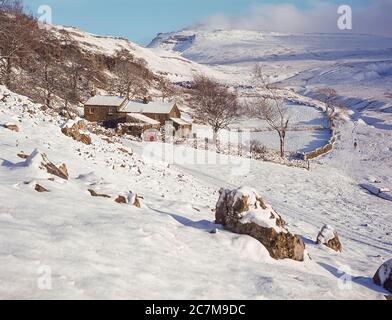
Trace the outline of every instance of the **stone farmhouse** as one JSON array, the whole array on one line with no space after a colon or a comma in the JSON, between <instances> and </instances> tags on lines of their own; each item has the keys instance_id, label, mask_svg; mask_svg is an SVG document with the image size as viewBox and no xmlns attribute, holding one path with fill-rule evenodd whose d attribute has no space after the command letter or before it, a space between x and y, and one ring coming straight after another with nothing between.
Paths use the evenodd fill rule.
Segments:
<instances>
[{"instance_id":1,"label":"stone farmhouse","mask_svg":"<svg viewBox=\"0 0 392 320\"><path fill-rule=\"evenodd\" d=\"M123 97L111 96L94 96L84 103L84 115L85 119L91 122L98 122L107 125L121 125L122 129L126 128L125 132L136 135L140 134L147 130L154 129L159 130L169 122L172 124L173 130L183 137L189 136L192 130L192 124L182 119L180 111L176 104L155 101L147 103L142 101L129 100Z\"/></svg>"}]
</instances>

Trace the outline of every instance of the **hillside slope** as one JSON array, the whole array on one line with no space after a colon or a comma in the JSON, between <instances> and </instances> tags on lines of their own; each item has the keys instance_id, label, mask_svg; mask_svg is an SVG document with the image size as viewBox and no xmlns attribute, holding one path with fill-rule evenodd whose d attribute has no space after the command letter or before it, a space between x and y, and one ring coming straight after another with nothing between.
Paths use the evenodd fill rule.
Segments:
<instances>
[{"instance_id":1,"label":"hillside slope","mask_svg":"<svg viewBox=\"0 0 392 320\"><path fill-rule=\"evenodd\" d=\"M68 298L245 299L382 299L386 292L373 284L371 278L378 267L392 253L389 214L390 203L361 191L355 179L328 161L318 165L310 172L262 162L250 162L230 156L225 163L194 163L192 149L156 143L144 144L121 139L108 144L100 135L91 134L93 145L81 144L62 134L60 128L66 120L42 109L25 98L0 87L0 124L13 123L19 127L19 133L0 126L0 198L0 298L22 298ZM212 211L218 198L217 190L223 186L237 186L244 183L255 187L284 216L292 230L302 235L311 258L302 263L290 261L274 261L256 240L220 230L217 234L210 234L210 230L221 227L213 224L214 216ZM29 155L36 147L55 163L66 162L70 177L68 181L56 178L52 181L38 167L16 156L22 151ZM324 223L333 224L341 235L344 253L339 254L311 242ZM144 198L140 209L115 203L113 197L131 191ZM351 287L341 287L339 268L354 278ZM166 156L176 152L176 162L169 164L158 156L165 146ZM51 289L39 287L43 276L49 272ZM92 197L87 188L110 195L111 199ZM38 183L48 189L48 193L38 193L33 188ZM199 150L198 160L214 154ZM246 168L249 164L249 171L234 173L233 168ZM119 148L128 150L131 154L125 153Z\"/></svg>"},{"instance_id":2,"label":"hillside slope","mask_svg":"<svg viewBox=\"0 0 392 320\"><path fill-rule=\"evenodd\" d=\"M170 53L164 50L152 50L140 46L126 39L107 36L96 35L82 31L74 27L54 26L52 30L56 33L66 33L74 40L85 50L92 52L109 56L114 54L117 50L125 49L131 52L135 57L144 59L147 63L150 70L157 74L167 76L171 81L175 82L186 81L191 79L194 73L200 73L213 74L219 78L223 76L218 71L214 71L207 67L187 59L176 53Z\"/></svg>"}]
</instances>

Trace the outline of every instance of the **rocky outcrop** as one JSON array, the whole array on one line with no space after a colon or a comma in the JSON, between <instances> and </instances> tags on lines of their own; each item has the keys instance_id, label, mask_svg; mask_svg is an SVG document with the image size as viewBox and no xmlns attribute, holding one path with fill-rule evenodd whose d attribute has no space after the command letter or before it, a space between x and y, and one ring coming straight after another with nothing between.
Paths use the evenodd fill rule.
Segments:
<instances>
[{"instance_id":1,"label":"rocky outcrop","mask_svg":"<svg viewBox=\"0 0 392 320\"><path fill-rule=\"evenodd\" d=\"M392 259L386 261L378 270L374 276L373 279L376 284L383 287L387 290L392 293Z\"/></svg>"},{"instance_id":2,"label":"rocky outcrop","mask_svg":"<svg viewBox=\"0 0 392 320\"><path fill-rule=\"evenodd\" d=\"M63 134L74 139L76 141L82 142L83 143L87 145L91 145L92 141L90 135L87 134L87 128L86 124L84 120L75 121L71 120L69 120L62 128L61 130Z\"/></svg>"},{"instance_id":3,"label":"rocky outcrop","mask_svg":"<svg viewBox=\"0 0 392 320\"><path fill-rule=\"evenodd\" d=\"M50 161L45 153L41 153L38 149L36 149L30 154L32 155L28 156L24 163L27 166L31 166L41 170L45 170L48 174L54 175L62 179L67 180L69 176L67 168L65 164L61 164L60 166L57 166Z\"/></svg>"},{"instance_id":4,"label":"rocky outcrop","mask_svg":"<svg viewBox=\"0 0 392 320\"><path fill-rule=\"evenodd\" d=\"M342 245L339 238L338 234L334 229L334 228L328 225L325 225L318 234L316 242L318 244L322 244L338 252L342 252Z\"/></svg>"},{"instance_id":5,"label":"rocky outcrop","mask_svg":"<svg viewBox=\"0 0 392 320\"><path fill-rule=\"evenodd\" d=\"M7 123L2 126L5 126L3 127L12 131L19 132L19 127L15 124L11 123Z\"/></svg>"},{"instance_id":6,"label":"rocky outcrop","mask_svg":"<svg viewBox=\"0 0 392 320\"><path fill-rule=\"evenodd\" d=\"M216 206L216 223L223 225L225 229L235 233L248 235L258 240L268 251L271 257L275 259L291 259L303 262L305 245L301 238L297 235L292 234L285 228L285 222L282 218L270 205L266 203L254 189L244 187L233 190L220 189L220 197Z\"/></svg>"}]
</instances>

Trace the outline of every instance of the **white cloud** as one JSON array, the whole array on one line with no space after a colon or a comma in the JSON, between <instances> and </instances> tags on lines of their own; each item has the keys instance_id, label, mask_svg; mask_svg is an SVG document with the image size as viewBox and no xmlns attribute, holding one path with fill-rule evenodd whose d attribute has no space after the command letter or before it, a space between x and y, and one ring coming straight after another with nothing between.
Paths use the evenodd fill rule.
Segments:
<instances>
[{"instance_id":1,"label":"white cloud","mask_svg":"<svg viewBox=\"0 0 392 320\"><path fill-rule=\"evenodd\" d=\"M337 21L339 17L337 10L340 5L325 1L317 0L310 3L311 7L304 9L300 9L292 4L264 4L254 5L250 7L247 13L241 16L231 17L221 14L211 16L200 22L197 26L200 29L241 29L273 31L299 33L308 32L339 32L337 25ZM377 34L392 36L392 0L374 0L368 6L352 5L353 15L353 28L352 32L358 33Z\"/></svg>"}]
</instances>

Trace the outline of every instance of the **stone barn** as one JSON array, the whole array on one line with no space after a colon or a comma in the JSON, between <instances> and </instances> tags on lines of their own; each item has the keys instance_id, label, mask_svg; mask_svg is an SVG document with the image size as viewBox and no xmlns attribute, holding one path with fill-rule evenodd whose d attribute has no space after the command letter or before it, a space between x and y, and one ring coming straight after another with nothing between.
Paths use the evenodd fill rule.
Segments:
<instances>
[{"instance_id":1,"label":"stone barn","mask_svg":"<svg viewBox=\"0 0 392 320\"><path fill-rule=\"evenodd\" d=\"M84 105L84 118L91 122L103 122L117 119L125 115L119 114L118 111L127 102L125 98L113 96L94 96L87 101Z\"/></svg>"},{"instance_id":2,"label":"stone barn","mask_svg":"<svg viewBox=\"0 0 392 320\"><path fill-rule=\"evenodd\" d=\"M84 106L85 119L89 121L94 122L125 124L132 123L133 126L143 130L150 129L160 129L160 126L164 126L167 122L171 122L178 133L182 136L188 136L192 130L192 124L186 121L181 118L181 113L176 103L167 103L158 101L147 103L141 101L129 100L121 97L109 96L96 96L89 99Z\"/></svg>"}]
</instances>

